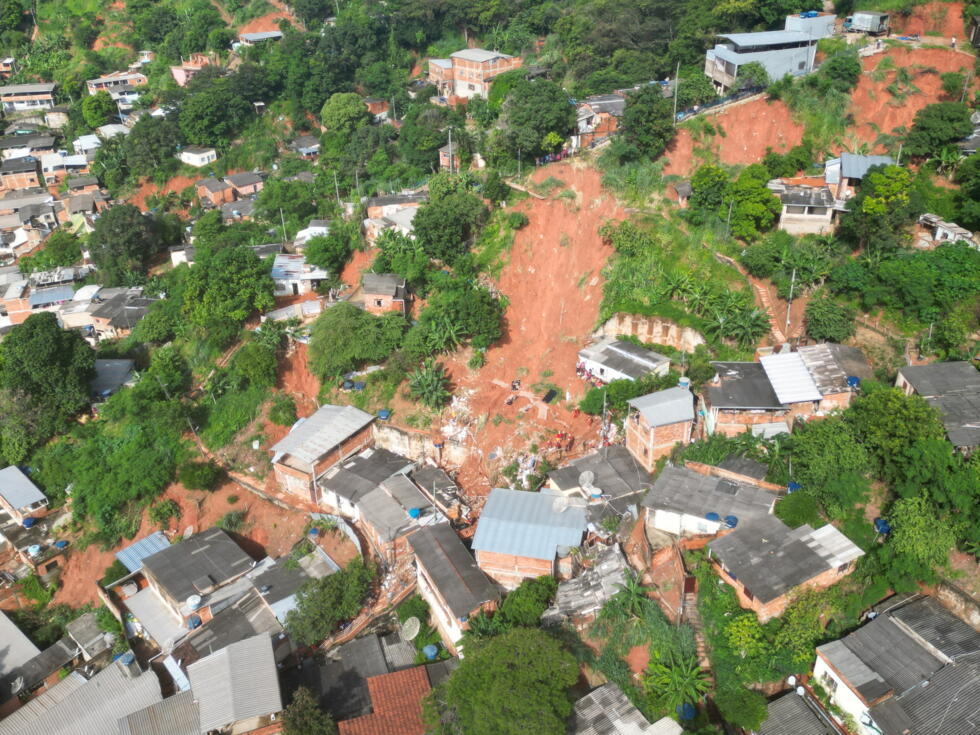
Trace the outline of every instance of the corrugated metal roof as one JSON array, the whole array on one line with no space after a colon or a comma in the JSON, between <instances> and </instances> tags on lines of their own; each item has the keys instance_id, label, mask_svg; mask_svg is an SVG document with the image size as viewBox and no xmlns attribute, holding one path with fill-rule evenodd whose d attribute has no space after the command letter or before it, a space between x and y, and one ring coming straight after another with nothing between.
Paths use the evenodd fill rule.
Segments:
<instances>
[{"instance_id":1,"label":"corrugated metal roof","mask_svg":"<svg viewBox=\"0 0 980 735\"><path fill-rule=\"evenodd\" d=\"M314 414L294 425L289 434L272 447L273 454L288 454L308 463L313 463L325 455L335 447L367 426L374 420L374 416L351 406L323 405Z\"/></svg>"},{"instance_id":2,"label":"corrugated metal roof","mask_svg":"<svg viewBox=\"0 0 980 735\"><path fill-rule=\"evenodd\" d=\"M835 567L840 566L863 556L864 552L841 532L832 525L828 524L801 537L801 540L805 543L826 561L829 567Z\"/></svg>"},{"instance_id":3,"label":"corrugated metal roof","mask_svg":"<svg viewBox=\"0 0 980 735\"><path fill-rule=\"evenodd\" d=\"M836 735L836 731L829 726L807 703L803 698L794 693L789 693L769 703L767 707L767 718L755 732L759 735Z\"/></svg>"},{"instance_id":4,"label":"corrugated metal roof","mask_svg":"<svg viewBox=\"0 0 980 735\"><path fill-rule=\"evenodd\" d=\"M31 292L28 297L28 304L33 307L43 305L52 304L64 301L71 301L74 295L74 290L71 285L62 285L46 288L36 289Z\"/></svg>"},{"instance_id":5,"label":"corrugated metal roof","mask_svg":"<svg viewBox=\"0 0 980 735\"><path fill-rule=\"evenodd\" d=\"M708 385L708 394L711 407L721 409L752 410L777 410L786 408L777 396L761 364L753 362L711 362L719 378L719 383Z\"/></svg>"},{"instance_id":6,"label":"corrugated metal roof","mask_svg":"<svg viewBox=\"0 0 980 735\"><path fill-rule=\"evenodd\" d=\"M554 560L558 546L573 548L581 544L586 525L584 502L552 495L496 488L491 491L478 523L473 542L473 549L548 560Z\"/></svg>"},{"instance_id":7,"label":"corrugated metal roof","mask_svg":"<svg viewBox=\"0 0 980 735\"><path fill-rule=\"evenodd\" d=\"M734 514L742 523L769 514L777 498L777 494L760 488L698 473L685 467L667 465L662 471L642 503L645 508L661 509L702 518L709 512L717 513L721 518Z\"/></svg>"},{"instance_id":8,"label":"corrugated metal roof","mask_svg":"<svg viewBox=\"0 0 980 735\"><path fill-rule=\"evenodd\" d=\"M760 362L766 374L779 401L785 404L807 401L819 401L822 396L799 353L781 353L761 357Z\"/></svg>"},{"instance_id":9,"label":"corrugated metal roof","mask_svg":"<svg viewBox=\"0 0 980 735\"><path fill-rule=\"evenodd\" d=\"M604 366L635 379L642 377L656 370L665 363L669 362L669 358L665 356L637 345L631 342L610 337L606 337L578 351L579 360L587 360Z\"/></svg>"},{"instance_id":10,"label":"corrugated metal roof","mask_svg":"<svg viewBox=\"0 0 980 735\"><path fill-rule=\"evenodd\" d=\"M769 31L742 33L719 34L720 38L728 39L741 48L789 43L812 42L816 39L805 33L793 31L778 31Z\"/></svg>"},{"instance_id":11,"label":"corrugated metal roof","mask_svg":"<svg viewBox=\"0 0 980 735\"><path fill-rule=\"evenodd\" d=\"M459 50L451 54L451 58L456 58L481 63L496 59L509 59L514 58L509 55L494 51L489 51L477 48Z\"/></svg>"},{"instance_id":12,"label":"corrugated metal roof","mask_svg":"<svg viewBox=\"0 0 980 735\"><path fill-rule=\"evenodd\" d=\"M980 652L980 635L974 629L952 613L931 597L923 597L891 611L889 615L952 661Z\"/></svg>"},{"instance_id":13,"label":"corrugated metal roof","mask_svg":"<svg viewBox=\"0 0 980 735\"><path fill-rule=\"evenodd\" d=\"M570 732L574 735L680 735L684 729L670 717L665 717L652 724L641 713L627 698L620 688L614 683L608 683L597 688L576 702L573 715L573 722Z\"/></svg>"},{"instance_id":14,"label":"corrugated metal roof","mask_svg":"<svg viewBox=\"0 0 980 735\"><path fill-rule=\"evenodd\" d=\"M945 663L911 636L888 615L881 615L844 638L843 643L871 669L879 675L897 694L901 694L923 683Z\"/></svg>"},{"instance_id":15,"label":"corrugated metal roof","mask_svg":"<svg viewBox=\"0 0 980 735\"><path fill-rule=\"evenodd\" d=\"M268 634L261 634L235 643L189 666L188 671L194 697L200 707L200 729L202 733L222 728L246 719L280 712L282 708L278 677L271 640Z\"/></svg>"},{"instance_id":16,"label":"corrugated metal roof","mask_svg":"<svg viewBox=\"0 0 980 735\"><path fill-rule=\"evenodd\" d=\"M980 730L980 661L971 660L948 665L935 674L924 686L917 687L899 699L902 708L912 722L911 733L927 735L976 735Z\"/></svg>"},{"instance_id":17,"label":"corrugated metal roof","mask_svg":"<svg viewBox=\"0 0 980 735\"><path fill-rule=\"evenodd\" d=\"M151 587L146 587L125 600L126 607L160 648L165 651L169 651L180 639L187 635L189 631L183 626L182 622L170 608Z\"/></svg>"},{"instance_id":18,"label":"corrugated metal roof","mask_svg":"<svg viewBox=\"0 0 980 735\"><path fill-rule=\"evenodd\" d=\"M844 178L855 178L859 179L863 178L871 167L881 165L890 165L894 164L894 160L890 156L884 155L858 155L845 152L841 154L841 173Z\"/></svg>"},{"instance_id":19,"label":"corrugated metal roof","mask_svg":"<svg viewBox=\"0 0 980 735\"><path fill-rule=\"evenodd\" d=\"M129 715L119 720L119 735L199 735L200 731L198 706L191 691L184 691Z\"/></svg>"},{"instance_id":20,"label":"corrugated metal roof","mask_svg":"<svg viewBox=\"0 0 980 735\"><path fill-rule=\"evenodd\" d=\"M416 556L417 563L423 568L456 618L465 618L487 601L499 601L500 595L496 587L478 566L473 556L448 524L438 524L421 529L409 537L409 542Z\"/></svg>"},{"instance_id":21,"label":"corrugated metal roof","mask_svg":"<svg viewBox=\"0 0 980 735\"><path fill-rule=\"evenodd\" d=\"M648 424L653 427L662 426L685 421L694 421L694 397L689 389L678 387L673 387L668 389L655 392L629 400L628 404L635 408L641 413Z\"/></svg>"},{"instance_id":22,"label":"corrugated metal roof","mask_svg":"<svg viewBox=\"0 0 980 735\"><path fill-rule=\"evenodd\" d=\"M123 549L115 554L116 558L132 573L142 569L144 559L169 547L171 543L162 532L157 531Z\"/></svg>"},{"instance_id":23,"label":"corrugated metal roof","mask_svg":"<svg viewBox=\"0 0 980 735\"><path fill-rule=\"evenodd\" d=\"M0 653L0 680L18 667L40 654L40 650L30 640L4 612L0 611Z\"/></svg>"},{"instance_id":24,"label":"corrugated metal roof","mask_svg":"<svg viewBox=\"0 0 980 735\"><path fill-rule=\"evenodd\" d=\"M34 483L16 466L9 466L0 471L0 495L17 511L39 502L46 502L46 497Z\"/></svg>"}]
</instances>

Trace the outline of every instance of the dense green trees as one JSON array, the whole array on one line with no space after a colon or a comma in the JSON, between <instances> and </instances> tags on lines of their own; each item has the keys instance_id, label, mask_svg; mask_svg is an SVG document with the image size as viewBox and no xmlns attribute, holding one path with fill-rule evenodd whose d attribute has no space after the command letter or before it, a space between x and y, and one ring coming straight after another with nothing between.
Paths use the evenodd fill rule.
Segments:
<instances>
[{"instance_id":1,"label":"dense green trees","mask_svg":"<svg viewBox=\"0 0 980 735\"><path fill-rule=\"evenodd\" d=\"M413 221L415 236L428 256L452 264L464 253L468 251L473 239L486 219L487 211L479 197L467 191L456 191L439 198L434 197L428 202L420 207Z\"/></svg>"},{"instance_id":2,"label":"dense green trees","mask_svg":"<svg viewBox=\"0 0 980 735\"><path fill-rule=\"evenodd\" d=\"M427 360L417 369L409 375L409 390L412 397L427 406L437 409L443 407L450 399L451 393L448 387L449 381L443 366L431 360Z\"/></svg>"},{"instance_id":3,"label":"dense green trees","mask_svg":"<svg viewBox=\"0 0 980 735\"><path fill-rule=\"evenodd\" d=\"M910 155L924 157L935 155L943 148L969 136L974 129L970 119L970 110L965 104L957 102L938 102L926 106L916 113L912 126L905 138L905 149Z\"/></svg>"},{"instance_id":4,"label":"dense green trees","mask_svg":"<svg viewBox=\"0 0 980 735\"><path fill-rule=\"evenodd\" d=\"M83 119L90 128L96 128L110 122L117 114L116 105L107 91L101 90L95 94L86 96L82 101L81 106Z\"/></svg>"},{"instance_id":5,"label":"dense green trees","mask_svg":"<svg viewBox=\"0 0 980 735\"><path fill-rule=\"evenodd\" d=\"M673 106L672 100L665 98L659 85L650 85L628 95L620 126L620 134L617 139L616 144L621 159L634 160L641 158L656 158L664 151L674 135Z\"/></svg>"},{"instance_id":6,"label":"dense green trees","mask_svg":"<svg viewBox=\"0 0 980 735\"><path fill-rule=\"evenodd\" d=\"M805 311L805 318L807 331L814 339L833 342L843 342L854 334L856 311L834 300L828 296L822 296L811 300L807 305Z\"/></svg>"},{"instance_id":7,"label":"dense green trees","mask_svg":"<svg viewBox=\"0 0 980 735\"><path fill-rule=\"evenodd\" d=\"M501 120L504 132L503 143L511 158L516 160L519 150L527 160L556 150L572 130L575 119L575 110L566 93L556 84L548 80L538 79L531 81L521 79L514 84L507 96L502 109Z\"/></svg>"},{"instance_id":8,"label":"dense green trees","mask_svg":"<svg viewBox=\"0 0 980 735\"><path fill-rule=\"evenodd\" d=\"M755 164L745 167L733 181L723 169L710 163L698 168L692 178L692 194L685 214L694 224L721 223L732 236L751 242L773 226L781 209L780 201L766 186L770 174L762 164Z\"/></svg>"},{"instance_id":9,"label":"dense green trees","mask_svg":"<svg viewBox=\"0 0 980 735\"><path fill-rule=\"evenodd\" d=\"M184 139L190 144L225 147L240 130L253 112L251 104L233 89L228 78L207 78L199 81L196 76L186 96L182 100L178 117L180 130Z\"/></svg>"},{"instance_id":10,"label":"dense green trees","mask_svg":"<svg viewBox=\"0 0 980 735\"><path fill-rule=\"evenodd\" d=\"M466 657L448 679L434 689L427 704L427 720L432 732L446 734L464 732L474 735L507 735L531 732L541 735L563 735L567 728L566 721L572 708L568 690L578 679L578 668L573 657L555 639L535 628L516 627L484 643L474 642L468 645Z\"/></svg>"},{"instance_id":11,"label":"dense green trees","mask_svg":"<svg viewBox=\"0 0 980 735\"><path fill-rule=\"evenodd\" d=\"M376 317L348 303L340 303L321 314L312 327L309 354L311 370L322 379L334 378L370 362L384 362L400 345L408 324L402 315L393 313L380 317Z\"/></svg>"},{"instance_id":12,"label":"dense green trees","mask_svg":"<svg viewBox=\"0 0 980 735\"><path fill-rule=\"evenodd\" d=\"M125 140L125 152L127 164L132 170L146 174L155 171L166 164L176 165L175 152L181 140L180 131L176 123L165 117L160 118L147 115L138 120Z\"/></svg>"},{"instance_id":13,"label":"dense green trees","mask_svg":"<svg viewBox=\"0 0 980 735\"><path fill-rule=\"evenodd\" d=\"M110 208L99 217L89 240L89 247L92 258L99 270L100 280L107 285L131 284L146 270L155 256L165 247L171 243L166 239L161 222L151 215L143 215L138 208L130 204L122 204Z\"/></svg>"},{"instance_id":14,"label":"dense green trees","mask_svg":"<svg viewBox=\"0 0 980 735\"><path fill-rule=\"evenodd\" d=\"M283 713L283 735L336 735L338 731L336 725L328 715L320 709L315 697L310 690L304 687L299 687L293 694L292 700Z\"/></svg>"},{"instance_id":15,"label":"dense green trees","mask_svg":"<svg viewBox=\"0 0 980 735\"><path fill-rule=\"evenodd\" d=\"M315 645L335 631L341 622L352 619L359 613L366 600L375 571L373 566L359 557L338 572L306 583L297 593L297 606L287 614L285 627L290 636L303 645Z\"/></svg>"},{"instance_id":16,"label":"dense green trees","mask_svg":"<svg viewBox=\"0 0 980 735\"><path fill-rule=\"evenodd\" d=\"M57 229L48 236L42 249L35 253L18 259L17 263L22 273L27 273L53 269L58 267L73 265L81 259L81 250L79 237L66 229Z\"/></svg>"}]
</instances>

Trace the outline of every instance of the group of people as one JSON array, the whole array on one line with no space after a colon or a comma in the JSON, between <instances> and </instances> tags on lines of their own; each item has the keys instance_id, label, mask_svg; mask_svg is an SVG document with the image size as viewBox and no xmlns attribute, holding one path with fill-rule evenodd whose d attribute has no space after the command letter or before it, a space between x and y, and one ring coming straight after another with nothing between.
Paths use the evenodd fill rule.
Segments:
<instances>
[{"instance_id":1,"label":"group of people","mask_svg":"<svg viewBox=\"0 0 980 735\"><path fill-rule=\"evenodd\" d=\"M589 383L590 387L597 388L601 388L606 385L605 381L591 373L587 368L584 362L579 362L576 368L576 374L582 379Z\"/></svg>"}]
</instances>

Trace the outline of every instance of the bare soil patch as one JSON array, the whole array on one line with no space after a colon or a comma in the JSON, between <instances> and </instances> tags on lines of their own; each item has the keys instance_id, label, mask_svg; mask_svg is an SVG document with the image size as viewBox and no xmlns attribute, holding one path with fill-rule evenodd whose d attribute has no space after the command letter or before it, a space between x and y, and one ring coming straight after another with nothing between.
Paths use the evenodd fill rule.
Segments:
<instances>
[{"instance_id":1,"label":"bare soil patch","mask_svg":"<svg viewBox=\"0 0 980 735\"><path fill-rule=\"evenodd\" d=\"M964 4L960 2L932 2L912 7L911 15L907 17L897 14L892 15L893 35L918 34L926 41L930 40L930 36L924 36L928 32L934 32L939 33L941 38L948 39L955 36L960 44L965 40L966 34L963 18L963 10Z\"/></svg>"},{"instance_id":2,"label":"bare soil patch","mask_svg":"<svg viewBox=\"0 0 980 735\"><path fill-rule=\"evenodd\" d=\"M147 208L146 201L147 197L154 194L158 195L173 192L178 193L189 186L194 185L198 178L192 178L188 176L179 175L170 179L163 187L159 187L153 182L149 180L144 180L128 201L143 210Z\"/></svg>"}]
</instances>

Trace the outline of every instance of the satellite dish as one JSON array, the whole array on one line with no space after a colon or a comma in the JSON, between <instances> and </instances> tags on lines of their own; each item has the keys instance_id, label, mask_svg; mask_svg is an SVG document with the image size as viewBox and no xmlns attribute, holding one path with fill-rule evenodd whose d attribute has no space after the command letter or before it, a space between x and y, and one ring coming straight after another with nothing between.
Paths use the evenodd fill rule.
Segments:
<instances>
[{"instance_id":1,"label":"satellite dish","mask_svg":"<svg viewBox=\"0 0 980 735\"><path fill-rule=\"evenodd\" d=\"M25 681L23 676L19 676L14 679L11 685L11 693L16 694L22 691L24 687Z\"/></svg>"},{"instance_id":2,"label":"satellite dish","mask_svg":"<svg viewBox=\"0 0 980 735\"><path fill-rule=\"evenodd\" d=\"M421 627L419 619L413 616L407 619L402 626L401 634L403 639L407 641L411 641L419 634Z\"/></svg>"},{"instance_id":3,"label":"satellite dish","mask_svg":"<svg viewBox=\"0 0 980 735\"><path fill-rule=\"evenodd\" d=\"M578 482L580 487L584 489L592 486L595 480L595 472L590 470L584 470L579 476Z\"/></svg>"},{"instance_id":4,"label":"satellite dish","mask_svg":"<svg viewBox=\"0 0 980 735\"><path fill-rule=\"evenodd\" d=\"M563 495L561 496L557 496L553 502L552 508L555 513L561 513L565 511L568 507L568 499Z\"/></svg>"}]
</instances>

